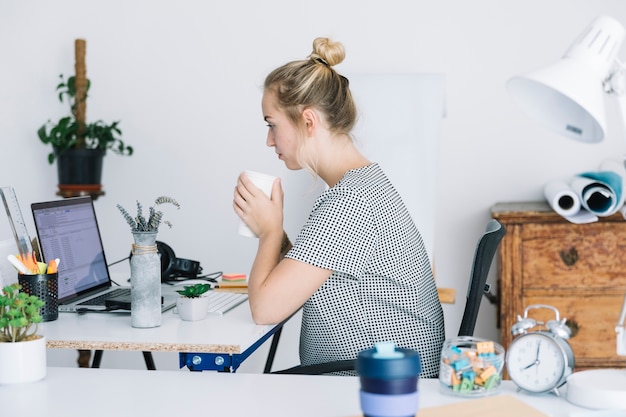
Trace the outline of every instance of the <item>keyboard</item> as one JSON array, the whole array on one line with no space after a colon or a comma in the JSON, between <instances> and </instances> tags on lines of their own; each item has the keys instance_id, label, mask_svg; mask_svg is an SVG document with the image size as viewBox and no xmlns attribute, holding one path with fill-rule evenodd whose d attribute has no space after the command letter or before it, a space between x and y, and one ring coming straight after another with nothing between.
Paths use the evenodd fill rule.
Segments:
<instances>
[{"instance_id":1,"label":"keyboard","mask_svg":"<svg viewBox=\"0 0 626 417\"><path fill-rule=\"evenodd\" d=\"M209 299L209 314L218 314L220 315L225 313L244 302L248 299L248 294L236 293L217 291L210 291L206 294Z\"/></svg>"},{"instance_id":2,"label":"keyboard","mask_svg":"<svg viewBox=\"0 0 626 417\"><path fill-rule=\"evenodd\" d=\"M124 296L130 297L130 288L124 287L126 288L118 288L107 292L95 297L79 303L76 305L83 306L105 306L105 301L108 299Z\"/></svg>"}]
</instances>

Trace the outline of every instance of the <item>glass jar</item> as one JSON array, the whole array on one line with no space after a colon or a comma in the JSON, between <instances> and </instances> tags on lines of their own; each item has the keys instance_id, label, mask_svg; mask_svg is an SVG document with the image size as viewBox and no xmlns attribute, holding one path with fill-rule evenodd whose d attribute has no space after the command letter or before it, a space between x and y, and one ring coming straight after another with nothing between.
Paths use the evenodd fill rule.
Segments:
<instances>
[{"instance_id":1,"label":"glass jar","mask_svg":"<svg viewBox=\"0 0 626 417\"><path fill-rule=\"evenodd\" d=\"M443 393L464 397L485 396L498 392L503 372L505 357L504 347L495 342L480 338L464 336L448 340L444 343L442 350L439 376L440 388Z\"/></svg>"}]
</instances>

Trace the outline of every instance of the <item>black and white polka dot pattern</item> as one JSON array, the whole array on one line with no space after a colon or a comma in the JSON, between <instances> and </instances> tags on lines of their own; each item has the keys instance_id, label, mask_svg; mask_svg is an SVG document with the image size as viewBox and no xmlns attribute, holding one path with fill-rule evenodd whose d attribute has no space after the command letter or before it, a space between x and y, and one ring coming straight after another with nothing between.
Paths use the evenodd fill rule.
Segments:
<instances>
[{"instance_id":1,"label":"black and white polka dot pattern","mask_svg":"<svg viewBox=\"0 0 626 417\"><path fill-rule=\"evenodd\" d=\"M371 348L377 341L394 341L398 346L418 350L422 360L422 377L436 377L438 373L441 347L445 338L443 312L438 296L428 256L421 237L399 195L377 164L347 172L337 185L325 191L316 201L309 218L286 257L335 271L303 306L300 346L300 358L303 365L354 358L360 350Z\"/></svg>"}]
</instances>

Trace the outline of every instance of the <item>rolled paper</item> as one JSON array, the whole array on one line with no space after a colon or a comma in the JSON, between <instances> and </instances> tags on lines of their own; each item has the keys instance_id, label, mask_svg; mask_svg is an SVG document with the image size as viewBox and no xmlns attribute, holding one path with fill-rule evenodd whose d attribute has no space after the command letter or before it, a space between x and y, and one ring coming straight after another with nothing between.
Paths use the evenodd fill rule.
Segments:
<instances>
[{"instance_id":1,"label":"rolled paper","mask_svg":"<svg viewBox=\"0 0 626 417\"><path fill-rule=\"evenodd\" d=\"M581 202L577 195L566 182L559 180L555 180L546 184L544 188L544 194L549 204L555 212L564 217L575 215L581 210Z\"/></svg>"},{"instance_id":2,"label":"rolled paper","mask_svg":"<svg viewBox=\"0 0 626 417\"><path fill-rule=\"evenodd\" d=\"M561 180L555 180L547 183L544 188L544 194L549 204L554 211L571 222L577 224L589 223L597 221L598 217L582 207L580 198L578 194L569 184Z\"/></svg>"},{"instance_id":3,"label":"rolled paper","mask_svg":"<svg viewBox=\"0 0 626 417\"><path fill-rule=\"evenodd\" d=\"M601 171L597 172L589 172L580 174L575 177L570 184L572 188L580 197L581 205L590 212L598 216L609 216L616 213L621 206L619 204L622 198L622 177L617 173L610 171Z\"/></svg>"}]
</instances>

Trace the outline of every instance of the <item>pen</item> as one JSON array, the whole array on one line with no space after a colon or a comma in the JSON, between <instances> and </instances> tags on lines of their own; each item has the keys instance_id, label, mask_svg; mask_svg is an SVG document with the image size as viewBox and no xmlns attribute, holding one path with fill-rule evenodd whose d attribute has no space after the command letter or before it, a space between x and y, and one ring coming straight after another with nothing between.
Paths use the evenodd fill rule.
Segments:
<instances>
[{"instance_id":1,"label":"pen","mask_svg":"<svg viewBox=\"0 0 626 417\"><path fill-rule=\"evenodd\" d=\"M60 261L59 258L57 258L53 260L50 260L47 269L47 273L50 274L56 273L58 270L58 265Z\"/></svg>"},{"instance_id":2,"label":"pen","mask_svg":"<svg viewBox=\"0 0 626 417\"><path fill-rule=\"evenodd\" d=\"M28 269L26 267L15 255L9 254L7 257L8 261L22 274L28 274L30 273Z\"/></svg>"}]
</instances>

